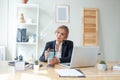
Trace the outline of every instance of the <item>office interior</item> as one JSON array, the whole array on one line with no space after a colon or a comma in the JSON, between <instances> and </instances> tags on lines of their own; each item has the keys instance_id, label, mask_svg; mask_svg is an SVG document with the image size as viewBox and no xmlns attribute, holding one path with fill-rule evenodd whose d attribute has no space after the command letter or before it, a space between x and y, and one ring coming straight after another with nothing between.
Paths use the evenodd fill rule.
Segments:
<instances>
[{"instance_id":1,"label":"office interior","mask_svg":"<svg viewBox=\"0 0 120 80\"><path fill-rule=\"evenodd\" d=\"M38 59L40 55L41 55L45 45L45 42L52 40L54 40L55 37L54 34L55 29L60 25L64 25L63 24L68 26L70 31L68 39L73 41L74 42L74 46L82 46L82 26L83 28L82 22L83 8L97 8L98 10L98 46L100 47L99 52L100 53L102 54L97 57L101 60L112 61L120 61L120 40L119 42L120 36L119 37L120 31L120 21L120 4L119 6L120 0L43 0L28 0L27 4L38 4L40 12L39 13L39 38L38 45L39 43L38 52ZM22 3L20 2L23 0L0 0L0 42L0 46L5 46L5 60L14 60L16 53L15 48L16 50L16 4ZM55 18L56 16L56 9L55 9L57 5L69 5L69 22L56 22ZM45 35L40 35L43 34Z\"/></svg>"}]
</instances>

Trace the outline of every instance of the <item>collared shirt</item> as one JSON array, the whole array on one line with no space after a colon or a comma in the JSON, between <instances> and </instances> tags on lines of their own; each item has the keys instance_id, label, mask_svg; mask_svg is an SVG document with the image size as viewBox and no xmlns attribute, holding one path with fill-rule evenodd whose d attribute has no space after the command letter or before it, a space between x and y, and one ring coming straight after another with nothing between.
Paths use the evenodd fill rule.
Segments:
<instances>
[{"instance_id":1,"label":"collared shirt","mask_svg":"<svg viewBox=\"0 0 120 80\"><path fill-rule=\"evenodd\" d=\"M59 46L59 48L58 50L55 44L55 51L56 51L55 55L57 59L61 58L62 45L62 41Z\"/></svg>"}]
</instances>

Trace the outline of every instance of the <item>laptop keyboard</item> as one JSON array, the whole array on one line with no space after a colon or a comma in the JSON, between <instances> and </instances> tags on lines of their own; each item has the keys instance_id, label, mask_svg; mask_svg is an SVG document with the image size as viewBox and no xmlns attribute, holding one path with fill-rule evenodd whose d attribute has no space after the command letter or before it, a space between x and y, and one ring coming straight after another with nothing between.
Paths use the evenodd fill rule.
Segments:
<instances>
[{"instance_id":1,"label":"laptop keyboard","mask_svg":"<svg viewBox=\"0 0 120 80\"><path fill-rule=\"evenodd\" d=\"M67 63L69 64L65 64L68 66L70 66L70 63Z\"/></svg>"}]
</instances>

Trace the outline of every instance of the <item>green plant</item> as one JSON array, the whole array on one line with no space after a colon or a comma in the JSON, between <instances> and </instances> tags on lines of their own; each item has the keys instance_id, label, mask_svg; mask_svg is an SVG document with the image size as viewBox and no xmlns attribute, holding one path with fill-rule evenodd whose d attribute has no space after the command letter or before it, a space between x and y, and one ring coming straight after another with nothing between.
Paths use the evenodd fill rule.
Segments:
<instances>
[{"instance_id":1,"label":"green plant","mask_svg":"<svg viewBox=\"0 0 120 80\"><path fill-rule=\"evenodd\" d=\"M101 63L99 64L105 64L107 63L103 60L99 62Z\"/></svg>"},{"instance_id":2,"label":"green plant","mask_svg":"<svg viewBox=\"0 0 120 80\"><path fill-rule=\"evenodd\" d=\"M34 63L36 65L40 64L39 63L38 60L35 60Z\"/></svg>"}]
</instances>

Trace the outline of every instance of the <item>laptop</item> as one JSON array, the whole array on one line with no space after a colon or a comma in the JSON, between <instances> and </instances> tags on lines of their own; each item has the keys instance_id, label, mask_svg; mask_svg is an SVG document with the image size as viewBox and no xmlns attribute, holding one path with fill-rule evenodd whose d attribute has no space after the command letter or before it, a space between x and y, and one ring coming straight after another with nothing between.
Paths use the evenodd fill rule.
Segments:
<instances>
[{"instance_id":1,"label":"laptop","mask_svg":"<svg viewBox=\"0 0 120 80\"><path fill-rule=\"evenodd\" d=\"M71 59L71 62L69 63L61 63L59 64L68 68L73 68L82 67L86 67L95 66L97 60L98 50L99 52L99 47L97 46L83 46L85 47L81 46L83 47L75 47L74 46L73 51Z\"/></svg>"}]
</instances>

